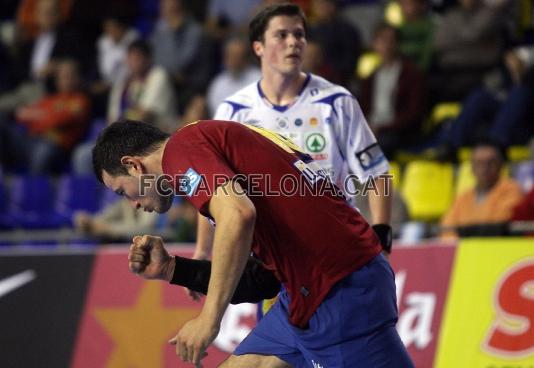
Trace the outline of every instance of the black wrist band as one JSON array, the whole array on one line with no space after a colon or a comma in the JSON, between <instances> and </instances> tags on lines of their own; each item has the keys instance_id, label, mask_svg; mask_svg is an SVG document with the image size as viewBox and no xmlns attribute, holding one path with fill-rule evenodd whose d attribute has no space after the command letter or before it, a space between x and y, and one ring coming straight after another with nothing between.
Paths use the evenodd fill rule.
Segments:
<instances>
[{"instance_id":1,"label":"black wrist band","mask_svg":"<svg viewBox=\"0 0 534 368\"><path fill-rule=\"evenodd\" d=\"M379 239L382 247L385 252L389 254L392 250L392 242L393 238L392 229L390 225L386 224L376 224L372 226L372 227Z\"/></svg>"},{"instance_id":2,"label":"black wrist band","mask_svg":"<svg viewBox=\"0 0 534 368\"><path fill-rule=\"evenodd\" d=\"M196 260L175 256L175 267L173 276L170 282L171 284L183 286L190 289L202 293L206 295L211 271L211 262L206 260Z\"/></svg>"}]
</instances>

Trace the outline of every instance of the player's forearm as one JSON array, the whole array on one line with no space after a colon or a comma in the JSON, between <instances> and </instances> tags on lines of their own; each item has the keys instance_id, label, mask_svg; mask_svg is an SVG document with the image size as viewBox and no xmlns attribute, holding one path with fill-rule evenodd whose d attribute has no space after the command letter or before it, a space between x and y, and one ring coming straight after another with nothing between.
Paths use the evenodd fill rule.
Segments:
<instances>
[{"instance_id":1,"label":"player's forearm","mask_svg":"<svg viewBox=\"0 0 534 368\"><path fill-rule=\"evenodd\" d=\"M193 258L198 259L208 259L212 249L214 234L214 229L208 221L204 216L198 215L197 228L197 239L196 244L195 253Z\"/></svg>"},{"instance_id":2,"label":"player's forearm","mask_svg":"<svg viewBox=\"0 0 534 368\"><path fill-rule=\"evenodd\" d=\"M391 214L393 194L393 188L390 177L385 176L381 176L374 179L376 186L376 192L372 191L368 192L368 198L371 215L372 224L389 224L391 220Z\"/></svg>"},{"instance_id":3,"label":"player's forearm","mask_svg":"<svg viewBox=\"0 0 534 368\"><path fill-rule=\"evenodd\" d=\"M202 312L211 322L220 323L225 310L229 303L243 271L249 255L255 220L255 211L236 207L229 206L216 220L217 226L215 231L211 274L206 301Z\"/></svg>"}]
</instances>

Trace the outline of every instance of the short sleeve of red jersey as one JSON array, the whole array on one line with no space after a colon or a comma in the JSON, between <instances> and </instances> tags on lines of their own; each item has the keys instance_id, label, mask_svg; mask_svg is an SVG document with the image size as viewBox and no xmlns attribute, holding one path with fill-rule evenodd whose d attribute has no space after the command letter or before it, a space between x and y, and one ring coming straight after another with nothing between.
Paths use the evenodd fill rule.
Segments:
<instances>
[{"instance_id":1,"label":"short sleeve of red jersey","mask_svg":"<svg viewBox=\"0 0 534 368\"><path fill-rule=\"evenodd\" d=\"M175 189L176 194L184 196L204 215L209 215L208 204L217 187L224 184L235 176L235 172L231 169L225 157L225 135L223 130L218 127L203 127L203 124L211 124L207 121L191 124L177 131L169 140L165 148L162 163L164 174L170 176Z\"/></svg>"}]
</instances>

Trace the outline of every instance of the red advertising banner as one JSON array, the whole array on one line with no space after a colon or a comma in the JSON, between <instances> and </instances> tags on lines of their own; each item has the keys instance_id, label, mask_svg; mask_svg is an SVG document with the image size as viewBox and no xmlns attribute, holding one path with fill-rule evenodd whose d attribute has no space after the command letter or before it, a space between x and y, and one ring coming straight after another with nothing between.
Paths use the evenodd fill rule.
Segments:
<instances>
[{"instance_id":1,"label":"red advertising banner","mask_svg":"<svg viewBox=\"0 0 534 368\"><path fill-rule=\"evenodd\" d=\"M184 323L198 315L202 304L191 300L182 288L159 281L146 281L130 273L127 267L127 248L117 248L101 251L96 257L91 278L71 366L75 368L116 367L191 367L191 364L185 364L176 356L174 348L166 342L176 335ZM214 367L225 359L234 348L248 333L255 322L256 306L248 304L230 307L222 323L221 332L215 342L208 350L208 356L203 360L204 368ZM190 257L192 248L182 248L176 247L169 250L174 254Z\"/></svg>"},{"instance_id":2,"label":"red advertising banner","mask_svg":"<svg viewBox=\"0 0 534 368\"><path fill-rule=\"evenodd\" d=\"M399 307L399 318L397 329L417 368L429 368L433 365L442 318L443 310L449 286L449 280L456 250L455 245L441 245L437 243L421 245L407 248L396 248L390 259L391 264L395 271L397 291L397 299Z\"/></svg>"}]
</instances>

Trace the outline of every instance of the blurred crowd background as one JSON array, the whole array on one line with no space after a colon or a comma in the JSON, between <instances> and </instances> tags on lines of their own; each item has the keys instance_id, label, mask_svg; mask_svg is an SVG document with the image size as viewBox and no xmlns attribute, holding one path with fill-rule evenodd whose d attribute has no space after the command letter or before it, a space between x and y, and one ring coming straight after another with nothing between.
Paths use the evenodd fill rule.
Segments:
<instances>
[{"instance_id":1,"label":"blurred crowd background","mask_svg":"<svg viewBox=\"0 0 534 368\"><path fill-rule=\"evenodd\" d=\"M121 119L136 119L152 123L169 132L188 122L210 118L219 103L239 89L262 77L247 40L247 25L253 14L274 0L89 0L3 0L0 16L0 244L94 244L127 241L138 233L158 233L170 240L181 242L195 241L195 210L178 198L170 213L161 216L136 211L94 181L92 174L91 149L98 132L109 123ZM501 235L512 232L510 220L534 220L534 163L529 143L534 133L534 0L298 0L310 20L303 69L346 87L357 97L371 128L391 163L395 188L394 235L407 243L435 236ZM359 199L362 212L367 214L366 201Z\"/></svg>"}]
</instances>

